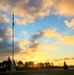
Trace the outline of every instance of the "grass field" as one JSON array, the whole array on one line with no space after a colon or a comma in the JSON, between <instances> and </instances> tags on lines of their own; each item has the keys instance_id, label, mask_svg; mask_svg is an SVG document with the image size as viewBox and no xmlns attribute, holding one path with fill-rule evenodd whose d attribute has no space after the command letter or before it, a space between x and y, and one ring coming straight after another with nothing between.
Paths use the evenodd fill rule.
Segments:
<instances>
[{"instance_id":1,"label":"grass field","mask_svg":"<svg viewBox=\"0 0 74 75\"><path fill-rule=\"evenodd\" d=\"M16 72L8 72L0 73L0 75L74 75L74 70L51 70L47 71L24 71L20 72L22 71Z\"/></svg>"}]
</instances>

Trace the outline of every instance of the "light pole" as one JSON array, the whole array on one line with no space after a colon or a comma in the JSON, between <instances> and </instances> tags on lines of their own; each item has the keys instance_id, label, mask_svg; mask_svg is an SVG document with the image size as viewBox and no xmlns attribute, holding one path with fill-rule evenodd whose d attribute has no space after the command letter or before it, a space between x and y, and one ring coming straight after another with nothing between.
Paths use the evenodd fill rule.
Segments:
<instances>
[{"instance_id":1,"label":"light pole","mask_svg":"<svg viewBox=\"0 0 74 75\"><path fill-rule=\"evenodd\" d=\"M12 60L11 71L16 71L15 67L14 54L14 11L12 14Z\"/></svg>"}]
</instances>

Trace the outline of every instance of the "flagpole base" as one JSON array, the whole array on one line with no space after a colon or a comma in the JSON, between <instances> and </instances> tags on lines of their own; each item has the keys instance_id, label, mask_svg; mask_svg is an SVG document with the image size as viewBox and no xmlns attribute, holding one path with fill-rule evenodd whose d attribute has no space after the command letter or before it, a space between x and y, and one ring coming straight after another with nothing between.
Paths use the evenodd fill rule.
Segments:
<instances>
[{"instance_id":1,"label":"flagpole base","mask_svg":"<svg viewBox=\"0 0 74 75\"><path fill-rule=\"evenodd\" d=\"M13 64L11 66L11 72L15 72L16 70L15 64L13 60Z\"/></svg>"}]
</instances>

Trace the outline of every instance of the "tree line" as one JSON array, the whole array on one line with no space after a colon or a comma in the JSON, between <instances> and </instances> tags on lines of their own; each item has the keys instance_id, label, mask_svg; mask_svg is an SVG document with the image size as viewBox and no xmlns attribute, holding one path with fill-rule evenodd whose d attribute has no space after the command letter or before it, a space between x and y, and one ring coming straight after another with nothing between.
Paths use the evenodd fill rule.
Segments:
<instances>
[{"instance_id":1,"label":"tree line","mask_svg":"<svg viewBox=\"0 0 74 75\"><path fill-rule=\"evenodd\" d=\"M44 62L39 62L39 63L31 61L23 63L23 61L19 61L15 62L14 60L15 64L15 67L17 71L22 70L34 70L47 69L61 69L62 68L66 70L67 68L68 70L68 67L65 61L64 60L64 65L60 67L61 66L54 66L54 64L49 62L46 62L42 63ZM12 62L9 56L8 59L1 62L0 63L0 71L11 71Z\"/></svg>"}]
</instances>

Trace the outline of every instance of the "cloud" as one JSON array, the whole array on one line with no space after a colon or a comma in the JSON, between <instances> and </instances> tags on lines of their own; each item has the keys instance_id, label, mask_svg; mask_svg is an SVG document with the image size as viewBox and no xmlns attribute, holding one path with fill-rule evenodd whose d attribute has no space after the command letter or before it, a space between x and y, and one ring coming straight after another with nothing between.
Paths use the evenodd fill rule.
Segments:
<instances>
[{"instance_id":1,"label":"cloud","mask_svg":"<svg viewBox=\"0 0 74 75\"><path fill-rule=\"evenodd\" d=\"M7 27L10 21L8 17L4 14L1 14L0 12L0 27Z\"/></svg>"},{"instance_id":2,"label":"cloud","mask_svg":"<svg viewBox=\"0 0 74 75\"><path fill-rule=\"evenodd\" d=\"M4 40L8 40L11 36L11 31L13 30L9 27L5 28L0 28L0 39Z\"/></svg>"},{"instance_id":3,"label":"cloud","mask_svg":"<svg viewBox=\"0 0 74 75\"><path fill-rule=\"evenodd\" d=\"M31 40L35 40L42 37L43 33L43 31L40 31L38 32L31 37Z\"/></svg>"},{"instance_id":4,"label":"cloud","mask_svg":"<svg viewBox=\"0 0 74 75\"><path fill-rule=\"evenodd\" d=\"M19 56L19 54L19 52L23 59L25 53L25 57L26 59L28 55L30 57L35 56L34 54L36 54L37 55L42 53L43 52L45 51L40 51L40 48L44 45L37 43L34 42L36 41L32 42L31 40L26 40L22 39L16 42L15 40L15 56ZM2 57L3 56L2 60L6 58L7 56L11 56L12 50L12 43L10 37L11 39L11 35L12 29L9 27L5 28L0 28L0 40L1 38L0 43L0 56ZM23 53L23 57L22 55ZM21 57L19 57L19 58L20 58ZM16 58L15 57L15 59L16 59ZM30 60L30 59L29 58L29 60Z\"/></svg>"},{"instance_id":5,"label":"cloud","mask_svg":"<svg viewBox=\"0 0 74 75\"><path fill-rule=\"evenodd\" d=\"M52 12L56 13L60 15L69 16L71 17L74 16L74 11L71 9L74 8L74 0L15 0L17 1L13 0L5 0L7 1L3 0L0 0L0 10L3 11L10 13L8 12L12 11L10 12L14 11L15 16L21 17L19 18L17 18L15 17L15 22L20 25L25 25L26 23L30 23L42 18L46 16L51 14ZM8 22L8 19L5 20ZM4 6L5 5L7 6Z\"/></svg>"},{"instance_id":6,"label":"cloud","mask_svg":"<svg viewBox=\"0 0 74 75\"><path fill-rule=\"evenodd\" d=\"M15 57L17 57L17 58L15 58L16 60L22 59L23 61L29 61L29 60L33 60L34 59L36 60L36 59L40 61L43 61L42 59L46 57L46 54L44 53L49 52L50 50L58 50L58 47L56 43L53 43L53 44L48 44L48 45L40 44L40 43L37 43L35 42L36 39L40 38L41 36L36 38L34 38L34 42L31 41L30 39L29 40L24 40L24 39L19 40L17 43L15 43ZM2 53L3 57L8 56L8 55L11 56L11 50L12 50L11 48L13 47L11 45L10 43L4 41L4 45L2 45L3 41L2 42L0 42L1 44L0 46L3 47L0 49L0 53ZM10 31L11 29L8 28L8 29L5 30ZM26 45L30 45L27 48ZM56 61L61 61L57 59ZM56 31L53 32L58 33ZM42 33L42 37L44 34ZM38 58L38 56L41 58ZM51 31L53 31L52 29ZM65 38L65 37L62 37ZM19 54L19 53L21 53ZM20 56L22 56L20 57ZM42 31L43 32L43 31ZM52 37L52 36L51 36ZM66 36L67 37L67 36ZM24 59L24 60L23 59ZM65 60L66 60L66 59ZM45 61L45 60L44 61Z\"/></svg>"},{"instance_id":7,"label":"cloud","mask_svg":"<svg viewBox=\"0 0 74 75\"><path fill-rule=\"evenodd\" d=\"M13 10L16 17L17 16L21 18L17 18L15 17L15 22L19 25L25 25L26 23L30 23L42 18L46 16L51 14L52 12L56 13L60 15L69 16L71 17L74 16L74 11L71 9L74 8L74 0L15 0L17 1L13 0L5 0L7 1L3 0L0 0L0 10L3 11L8 12L9 14L10 10L12 12ZM6 21L8 21L7 18ZM4 6L5 5L7 6Z\"/></svg>"},{"instance_id":8,"label":"cloud","mask_svg":"<svg viewBox=\"0 0 74 75\"><path fill-rule=\"evenodd\" d=\"M22 39L18 41L18 44L20 48L25 48L26 45L30 43L30 40L26 40Z\"/></svg>"},{"instance_id":9,"label":"cloud","mask_svg":"<svg viewBox=\"0 0 74 75\"><path fill-rule=\"evenodd\" d=\"M50 9L52 2L51 4L51 0L45 0L47 1L43 0L28 0L26 4L24 4L24 1L21 1L21 4L19 1L17 5L16 3L17 7L13 7L15 8L12 10L16 11L16 14L19 15L19 12L18 14L17 10L20 11L20 15L25 18L22 20L18 19L15 21L19 24L23 24L23 25L29 22L34 22L34 21L43 17L50 14ZM19 3L20 3L20 4L19 5ZM20 8L21 8L21 9L20 10Z\"/></svg>"},{"instance_id":10,"label":"cloud","mask_svg":"<svg viewBox=\"0 0 74 75\"><path fill-rule=\"evenodd\" d=\"M2 14L0 14L0 22L6 22L7 23L11 21L7 18L7 16L3 14Z\"/></svg>"},{"instance_id":11,"label":"cloud","mask_svg":"<svg viewBox=\"0 0 74 75\"><path fill-rule=\"evenodd\" d=\"M20 49L21 49L20 52L21 56L23 54L25 54L25 57L30 56L34 56L32 55L33 53L36 54L39 52L40 54L40 51L41 53L40 48L44 46L43 45L39 43L31 42L30 40L26 40L22 39L21 40L20 39L18 43L17 43Z\"/></svg>"},{"instance_id":12,"label":"cloud","mask_svg":"<svg viewBox=\"0 0 74 75\"><path fill-rule=\"evenodd\" d=\"M8 0L7 1L1 0L0 1L0 10L8 11L10 7L7 2Z\"/></svg>"},{"instance_id":13,"label":"cloud","mask_svg":"<svg viewBox=\"0 0 74 75\"><path fill-rule=\"evenodd\" d=\"M69 23L66 19L64 22L68 28L70 28L74 29L74 19L72 19Z\"/></svg>"},{"instance_id":14,"label":"cloud","mask_svg":"<svg viewBox=\"0 0 74 75\"><path fill-rule=\"evenodd\" d=\"M22 25L26 24L27 22L27 20L25 19L22 20L17 18L16 17L15 21L17 24Z\"/></svg>"},{"instance_id":15,"label":"cloud","mask_svg":"<svg viewBox=\"0 0 74 75\"><path fill-rule=\"evenodd\" d=\"M70 59L74 60L74 56L73 58Z\"/></svg>"},{"instance_id":16,"label":"cloud","mask_svg":"<svg viewBox=\"0 0 74 75\"><path fill-rule=\"evenodd\" d=\"M44 16L46 16L50 14L50 9L52 5L52 0L22 0L20 1L20 0L17 0L15 1L15 0L6 0L5 2L4 0L0 0L0 5L1 5L0 9L5 11L5 10L9 12L10 11L14 10L15 15L19 16L23 18L22 20L20 18L17 18L15 20L17 24L20 24L23 25L30 22L34 22L36 20L44 17ZM6 7L3 6L6 5ZM8 7L6 8L6 7ZM20 13L19 12L20 12Z\"/></svg>"},{"instance_id":17,"label":"cloud","mask_svg":"<svg viewBox=\"0 0 74 75\"><path fill-rule=\"evenodd\" d=\"M55 13L66 16L72 16L70 17L74 16L74 9L73 11L74 5L74 0L56 0L53 6L53 9L54 13Z\"/></svg>"},{"instance_id":18,"label":"cloud","mask_svg":"<svg viewBox=\"0 0 74 75\"><path fill-rule=\"evenodd\" d=\"M5 28L0 28L0 40L1 38L0 43L0 57L3 57L3 59L7 57L7 56L11 56L12 51L12 47L11 36L11 32L13 30L9 27ZM15 54L19 53L21 49L17 43L16 41L15 43L15 47L14 45L15 53Z\"/></svg>"},{"instance_id":19,"label":"cloud","mask_svg":"<svg viewBox=\"0 0 74 75\"><path fill-rule=\"evenodd\" d=\"M60 61L65 61L70 60L68 61L73 60L73 57L68 58L70 57L65 57L60 59L57 59L53 60L57 62Z\"/></svg>"},{"instance_id":20,"label":"cloud","mask_svg":"<svg viewBox=\"0 0 74 75\"><path fill-rule=\"evenodd\" d=\"M34 58L36 57L38 60L37 56L40 56L42 59L41 55L44 54L44 51L39 48L43 47L43 45L39 43L33 43L29 46L27 46L29 47L23 46L27 44L27 42L25 43L22 41L28 41L26 40L20 40L19 48L20 46L21 48L20 55L19 53L16 55L14 55L18 57L14 59L17 59L15 60L24 59L23 61L30 61ZM21 47L20 45L21 43ZM22 44L22 42L23 42L23 43ZM20 56L21 56L21 57L20 58Z\"/></svg>"},{"instance_id":21,"label":"cloud","mask_svg":"<svg viewBox=\"0 0 74 75\"><path fill-rule=\"evenodd\" d=\"M8 55L6 56L11 55L12 49L12 44L8 43L10 42L4 41L0 41L0 55L5 54L6 54ZM18 53L19 51L19 49L17 45L16 44L15 42L15 48L14 46L15 50L15 53Z\"/></svg>"},{"instance_id":22,"label":"cloud","mask_svg":"<svg viewBox=\"0 0 74 75\"><path fill-rule=\"evenodd\" d=\"M65 44L74 44L74 36L66 36L62 38L61 41Z\"/></svg>"},{"instance_id":23,"label":"cloud","mask_svg":"<svg viewBox=\"0 0 74 75\"><path fill-rule=\"evenodd\" d=\"M44 54L44 51L40 50L28 49L27 50L17 55L15 56L17 56L16 60L22 59L21 60L25 62L28 61L41 61L41 58L45 58L41 56ZM20 56L21 56L21 57L20 58ZM25 60L23 60L23 59L24 59Z\"/></svg>"},{"instance_id":24,"label":"cloud","mask_svg":"<svg viewBox=\"0 0 74 75\"><path fill-rule=\"evenodd\" d=\"M36 42L36 40L43 37L44 36L48 38L49 40L52 36L53 37L59 40L59 42L61 42L67 44L73 44L74 41L72 40L74 37L70 36L66 36L62 37L63 36L59 33L55 31L57 30L53 29L52 30L50 29L46 29L42 31L40 31L35 34L28 40L26 40L22 39L17 42L15 42L15 56L17 56L17 58L15 59L19 60L19 58L22 59L26 59L26 61L29 56L29 60L33 60L31 59L35 58L39 59L36 57L37 55L40 56L42 58L46 56L45 52L46 53L47 53L51 50L56 50L54 51L58 50L59 46L58 43L53 42L55 43L45 45L41 43ZM8 55L11 56L12 46L11 44L7 39L10 39L11 36L10 35L6 35L6 33L8 33L12 31L12 29L8 27L9 28L1 29L0 28L1 31L0 36L1 34L0 38L4 39L0 41L0 47L1 45L0 49L1 47L0 52L1 53L3 54L3 57L8 56ZM8 38L5 39L6 36ZM20 57L21 54L22 57ZM20 52L20 56L19 54ZM39 60L41 60L40 58ZM42 55L44 56L41 56Z\"/></svg>"},{"instance_id":25,"label":"cloud","mask_svg":"<svg viewBox=\"0 0 74 75\"><path fill-rule=\"evenodd\" d=\"M52 29L54 30L48 29L47 29L43 31L43 35L49 38L54 37L57 39L60 39L61 37L61 35L57 32L55 31L57 30Z\"/></svg>"},{"instance_id":26,"label":"cloud","mask_svg":"<svg viewBox=\"0 0 74 75\"><path fill-rule=\"evenodd\" d=\"M40 31L35 34L33 34L33 35L30 39L31 43L29 44L29 48L34 48L36 51L36 49L47 50L47 51L50 50L58 50L58 46L55 46L56 43L55 42L51 44L46 45L38 43L35 41L43 37L45 37L49 39L53 37L60 41L62 36L60 33L56 32L56 30L54 29L46 29L41 31ZM48 40L43 40L43 42L46 41L44 42L48 42Z\"/></svg>"},{"instance_id":27,"label":"cloud","mask_svg":"<svg viewBox=\"0 0 74 75\"><path fill-rule=\"evenodd\" d=\"M55 31L57 30L53 29L46 29L41 31L40 31L35 34L31 37L31 40L36 40L44 36L48 38L54 37L55 38L59 40L60 38L61 40L61 34Z\"/></svg>"},{"instance_id":28,"label":"cloud","mask_svg":"<svg viewBox=\"0 0 74 75\"><path fill-rule=\"evenodd\" d=\"M34 43L30 45L29 48L33 48L38 49L44 46L43 45L43 44L38 43Z\"/></svg>"},{"instance_id":29,"label":"cloud","mask_svg":"<svg viewBox=\"0 0 74 75\"><path fill-rule=\"evenodd\" d=\"M74 16L74 12L72 8L74 7L74 1L72 0L56 0L54 1L56 2L52 2L55 0L8 0L4 1L6 0L0 0L0 11L6 11L3 13L9 13L13 10L14 10L15 20L16 23L21 25L25 25L26 23L30 23L42 18L46 16L51 14L51 12L53 12L61 15L68 16ZM74 36L67 36L61 37L63 36L54 29L46 29L41 31L40 31L33 35L32 36L29 40L26 40L22 39L16 42L15 43L15 57L16 55L18 59L20 58L24 59L25 58L27 59L29 56L29 60L33 58L37 59L40 58L35 56L41 56L39 57L43 58L47 55L43 55L42 57L42 54L49 50L58 50L58 48L59 44L56 45L49 44L48 40L41 40L45 42L45 43L42 44L37 42L36 41L40 38L44 37L49 39L53 37L60 41L61 42L65 44L74 44L73 42L74 42L73 40ZM11 33L12 29L9 27L5 28L1 28L1 27L2 26L4 27L5 26L10 22L9 18L5 15L0 13L0 26L1 30L0 28L0 54L1 58L2 56L4 57L9 55L10 57L11 55L12 47L10 39L11 37ZM66 25L70 28L73 28L74 25L73 20L74 22L73 18L71 22L65 21ZM26 35L27 33L28 32L24 31L21 33ZM48 45L44 45L46 42ZM53 11L52 9L53 6ZM21 54L21 57L20 56Z\"/></svg>"},{"instance_id":30,"label":"cloud","mask_svg":"<svg viewBox=\"0 0 74 75\"><path fill-rule=\"evenodd\" d=\"M64 59L64 60L68 60L72 59L67 57L65 58Z\"/></svg>"}]
</instances>

